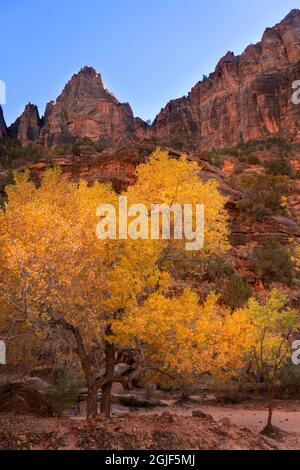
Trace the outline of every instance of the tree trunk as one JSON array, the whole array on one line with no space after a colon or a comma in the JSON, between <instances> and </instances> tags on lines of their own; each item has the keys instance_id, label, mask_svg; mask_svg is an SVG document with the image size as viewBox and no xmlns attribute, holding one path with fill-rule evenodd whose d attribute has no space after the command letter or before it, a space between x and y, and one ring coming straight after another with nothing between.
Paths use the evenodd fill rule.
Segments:
<instances>
[{"instance_id":1,"label":"tree trunk","mask_svg":"<svg viewBox=\"0 0 300 470\"><path fill-rule=\"evenodd\" d=\"M272 425L273 407L273 406L274 388L273 383L269 388L269 402L268 415L268 419L266 428L270 430L272 430Z\"/></svg>"},{"instance_id":2,"label":"tree trunk","mask_svg":"<svg viewBox=\"0 0 300 470\"><path fill-rule=\"evenodd\" d=\"M273 406L274 390L275 384L274 382L271 384L269 384L269 400L268 413L268 417L267 424L261 433L266 436L274 438L278 438L282 437L282 434L279 428L275 427L272 423L273 410Z\"/></svg>"},{"instance_id":3,"label":"tree trunk","mask_svg":"<svg viewBox=\"0 0 300 470\"><path fill-rule=\"evenodd\" d=\"M97 414L97 395L98 389L97 385L93 382L93 383L88 384L88 388L87 407L87 419L91 419L96 418Z\"/></svg>"},{"instance_id":4,"label":"tree trunk","mask_svg":"<svg viewBox=\"0 0 300 470\"><path fill-rule=\"evenodd\" d=\"M99 411L107 416L105 417L111 417L111 397L112 383L111 381L102 386L101 407ZM114 375L115 365L115 347L112 343L106 342L105 351L106 365L106 369L105 376L111 377Z\"/></svg>"},{"instance_id":5,"label":"tree trunk","mask_svg":"<svg viewBox=\"0 0 300 470\"><path fill-rule=\"evenodd\" d=\"M95 380L93 364L89 358L86 349L81 333L78 327L75 326L65 320L61 318L54 318L52 323L56 326L59 325L64 329L71 332L73 334L76 344L76 351L80 360L82 368L84 372L87 386L88 387L87 410L87 419L94 419L97 415L97 398L98 386L96 380Z\"/></svg>"}]
</instances>

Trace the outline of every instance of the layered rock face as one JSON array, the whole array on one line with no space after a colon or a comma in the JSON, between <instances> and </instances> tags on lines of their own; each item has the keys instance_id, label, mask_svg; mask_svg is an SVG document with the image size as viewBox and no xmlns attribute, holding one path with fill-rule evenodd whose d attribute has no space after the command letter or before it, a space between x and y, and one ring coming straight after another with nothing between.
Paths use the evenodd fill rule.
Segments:
<instances>
[{"instance_id":1,"label":"layered rock face","mask_svg":"<svg viewBox=\"0 0 300 470\"><path fill-rule=\"evenodd\" d=\"M266 30L260 42L246 48L242 55L236 57L232 52L228 52L219 62L214 72L209 77L196 85L187 96L170 102L157 116L149 132L170 145L175 139L180 141L186 146L208 149L233 146L242 141L260 140L275 136L280 136L296 143L300 142L300 107L292 103L292 82L300 79L300 10L293 10L280 24Z\"/></svg>"},{"instance_id":2,"label":"layered rock face","mask_svg":"<svg viewBox=\"0 0 300 470\"><path fill-rule=\"evenodd\" d=\"M2 107L0 105L0 138L5 138L7 135L7 129L6 124L4 119Z\"/></svg>"},{"instance_id":3,"label":"layered rock face","mask_svg":"<svg viewBox=\"0 0 300 470\"><path fill-rule=\"evenodd\" d=\"M23 146L33 143L41 144L47 147L74 142L77 138L87 138L96 141L102 140L108 145L120 145L134 140L138 134L142 132L146 125L141 119L135 119L130 106L119 102L104 86L100 75L91 67L84 67L79 73L73 76L55 102L47 103L45 115L41 120L36 106L28 104L23 113L9 129L11 136L19 139Z\"/></svg>"},{"instance_id":4,"label":"layered rock face","mask_svg":"<svg viewBox=\"0 0 300 470\"><path fill-rule=\"evenodd\" d=\"M109 92L104 87L101 77L93 68L85 67L76 75L74 75L61 94L56 101L48 104L46 110L44 124L40 133L40 142L46 146L50 146L63 143L71 142L76 138L88 138L94 141L102 140L116 144L132 139L135 135L135 132L141 127L140 120L135 120L129 104L122 104Z\"/></svg>"},{"instance_id":5,"label":"layered rock face","mask_svg":"<svg viewBox=\"0 0 300 470\"><path fill-rule=\"evenodd\" d=\"M24 112L10 127L10 136L17 139L21 142L24 147L34 142L37 143L39 139L40 129L41 125L41 121L38 110L37 106L30 103L26 105Z\"/></svg>"},{"instance_id":6,"label":"layered rock face","mask_svg":"<svg viewBox=\"0 0 300 470\"><path fill-rule=\"evenodd\" d=\"M30 172L38 181L45 170L51 165L60 167L63 173L65 178L74 182L79 182L80 179L84 179L90 183L97 181L103 183L111 182L115 190L119 191L125 188L134 182L136 166L140 163L146 160L146 156L152 151L129 146L118 149L109 148L99 152L95 151L78 156L72 154L68 154L61 156L53 156L49 162L49 156L41 157L38 162L28 165Z\"/></svg>"}]
</instances>

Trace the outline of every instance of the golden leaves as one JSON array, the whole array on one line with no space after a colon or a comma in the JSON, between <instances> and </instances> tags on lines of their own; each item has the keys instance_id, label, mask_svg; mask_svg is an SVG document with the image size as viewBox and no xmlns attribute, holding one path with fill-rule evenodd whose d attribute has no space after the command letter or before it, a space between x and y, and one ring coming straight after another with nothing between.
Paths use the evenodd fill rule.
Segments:
<instances>
[{"instance_id":1,"label":"golden leaves","mask_svg":"<svg viewBox=\"0 0 300 470\"><path fill-rule=\"evenodd\" d=\"M185 372L198 373L209 368L216 370L240 366L237 356L238 337L242 330L242 322L238 327L227 312L221 309L216 296L211 295L201 307L196 294L187 288L180 297L171 298L167 293L172 281L167 269L161 269L161 261L168 244L168 240L98 240L95 233L97 224L96 209L101 204L118 205L118 196L109 185L96 183L90 186L82 180L77 186L61 178L59 169L52 169L45 173L40 186L36 188L27 175L15 175L16 184L7 188L8 202L4 212L0 212L0 295L2 300L29 318L32 326L37 321L47 324L53 315L66 320L79 328L87 343L104 335L105 325L113 320L114 338L120 345L131 344L137 336L147 345L152 361L159 363L160 367ZM136 183L125 192L129 204L142 203L148 208L155 203L205 205L205 247L193 256L206 257L216 252L223 253L228 249L228 230L227 217L224 208L225 199L218 191L216 182L201 183L198 175L200 170L197 164L184 157L173 159L165 152L159 150L150 157L149 162L138 167ZM235 342L234 354L230 354L230 342ZM184 249L179 241L175 249Z\"/></svg>"}]
</instances>

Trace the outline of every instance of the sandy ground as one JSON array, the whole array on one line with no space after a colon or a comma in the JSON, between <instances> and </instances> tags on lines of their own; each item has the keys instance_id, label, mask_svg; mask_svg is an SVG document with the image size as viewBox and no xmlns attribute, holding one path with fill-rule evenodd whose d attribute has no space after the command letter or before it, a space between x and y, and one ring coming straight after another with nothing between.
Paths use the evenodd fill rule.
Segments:
<instances>
[{"instance_id":1,"label":"sandy ground","mask_svg":"<svg viewBox=\"0 0 300 470\"><path fill-rule=\"evenodd\" d=\"M208 406L204 406L200 408L205 412L211 414L217 422L225 417L228 417L231 423L240 426L246 426L257 432L259 432L265 424L267 419L267 411L261 410L249 410L241 408L220 408ZM288 433L294 433L299 436L299 443L300 441L300 408L299 411L291 411L275 410L273 417L273 424Z\"/></svg>"},{"instance_id":2,"label":"sandy ground","mask_svg":"<svg viewBox=\"0 0 300 470\"><path fill-rule=\"evenodd\" d=\"M179 416L166 411L161 414L156 413L143 415L135 411L123 416L115 416L110 419L100 416L91 423L80 417L68 419L48 418L37 418L30 416L26 416L7 414L0 414L0 449L5 450L129 450L181 450L271 450L280 448L278 444L258 434L254 433L246 427L242 428L230 424L227 419L217 422L211 417L205 415L197 416ZM288 448L285 443L283 448Z\"/></svg>"},{"instance_id":3,"label":"sandy ground","mask_svg":"<svg viewBox=\"0 0 300 470\"><path fill-rule=\"evenodd\" d=\"M253 404L231 405L204 405L202 404L184 407L173 407L174 401L170 400L161 400L168 405L167 411L178 416L192 416L193 409L199 409L205 413L210 414L217 422L227 417L231 423L242 427L246 426L259 433L266 424L268 414L267 409L262 405ZM286 432L300 435L300 402L274 402L273 424ZM118 414L128 413L128 409L124 407L115 405L112 409ZM141 415L153 414L154 410L138 410ZM155 413L161 414L166 409L155 409Z\"/></svg>"},{"instance_id":4,"label":"sandy ground","mask_svg":"<svg viewBox=\"0 0 300 470\"><path fill-rule=\"evenodd\" d=\"M167 400L162 400L168 405L167 411L173 415L185 417L192 416L193 411L198 409L207 414L212 416L214 420L218 423L225 419L229 419L230 423L241 428L247 428L256 434L260 433L266 424L268 413L265 404L249 403L238 405L210 405L196 404L192 406L180 407L173 406L175 401ZM280 443L275 444L282 448L291 448L300 450L300 402L296 401L275 401L274 405L273 420L273 425L279 428L283 431L288 434ZM145 415L152 415L154 412L161 416L165 409L157 409L155 410L139 410L138 414ZM115 406L115 413L121 415L129 412L125 407Z\"/></svg>"},{"instance_id":5,"label":"sandy ground","mask_svg":"<svg viewBox=\"0 0 300 470\"><path fill-rule=\"evenodd\" d=\"M265 449L300 450L300 402L276 401L275 406L273 423L283 431L283 435L277 440L263 437L260 432L266 424L267 412L265 403L250 402L234 405L204 404L200 402L182 406L175 405L174 400L162 400L169 406L149 409L131 409L118 405L113 405L113 419L107 419L100 415L93 424L87 422L84 417L76 416L69 418L44 418L0 413L0 449L49 449L108 449L155 449L159 450L184 449L209 449L213 450L224 449Z\"/></svg>"}]
</instances>

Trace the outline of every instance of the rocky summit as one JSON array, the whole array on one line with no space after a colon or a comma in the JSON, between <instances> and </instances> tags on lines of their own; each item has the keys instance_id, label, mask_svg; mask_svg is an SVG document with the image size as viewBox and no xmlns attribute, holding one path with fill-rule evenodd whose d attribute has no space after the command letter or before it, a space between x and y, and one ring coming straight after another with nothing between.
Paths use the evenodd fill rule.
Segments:
<instances>
[{"instance_id":1,"label":"rocky summit","mask_svg":"<svg viewBox=\"0 0 300 470\"><path fill-rule=\"evenodd\" d=\"M140 119L135 119L129 103L122 104L104 87L101 76L91 67L84 67L79 73L73 76L55 102L51 102L47 104L44 117L40 119L38 111L35 106L28 104L20 118L10 127L11 135L19 139L24 146L31 142L40 144L47 147L72 142L78 138L88 138L94 141L101 139L108 143L121 144L137 137L144 126Z\"/></svg>"}]
</instances>

